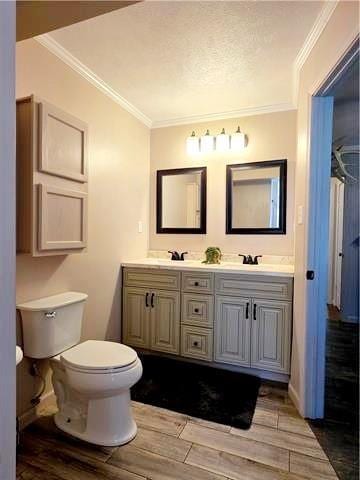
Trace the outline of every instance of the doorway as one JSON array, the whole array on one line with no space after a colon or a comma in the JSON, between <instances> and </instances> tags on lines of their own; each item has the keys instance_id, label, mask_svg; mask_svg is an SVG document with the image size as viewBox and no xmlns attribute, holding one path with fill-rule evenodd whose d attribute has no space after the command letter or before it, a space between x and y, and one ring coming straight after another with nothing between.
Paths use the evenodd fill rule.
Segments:
<instances>
[{"instance_id":1,"label":"doorway","mask_svg":"<svg viewBox=\"0 0 360 480\"><path fill-rule=\"evenodd\" d=\"M312 126L319 138L312 137L312 151L318 170L312 167L312 205L322 226L314 223L310 229L309 240L314 258L312 264L317 266L316 288L309 281L308 290L310 296L309 309L315 307L314 312L308 311L308 318L313 318L317 326L317 369L312 378L317 380L312 393L315 406L315 418L322 419L310 422L314 431L327 454L340 479L357 478L358 467L359 367L358 357L359 319L359 107L359 51L357 43L348 53L335 79L329 80L313 99Z\"/></svg>"}]
</instances>

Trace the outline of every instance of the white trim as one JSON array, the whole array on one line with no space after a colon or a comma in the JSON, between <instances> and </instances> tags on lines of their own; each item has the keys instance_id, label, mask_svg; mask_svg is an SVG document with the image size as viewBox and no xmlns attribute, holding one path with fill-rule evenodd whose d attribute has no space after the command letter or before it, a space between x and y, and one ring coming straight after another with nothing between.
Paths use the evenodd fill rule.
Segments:
<instances>
[{"instance_id":1,"label":"white trim","mask_svg":"<svg viewBox=\"0 0 360 480\"><path fill-rule=\"evenodd\" d=\"M339 0L333 0L329 1L326 1L324 6L318 16L302 47L295 60L293 66L293 102L296 106L298 102L299 79L301 70L303 66L331 17L337 5Z\"/></svg>"},{"instance_id":2,"label":"white trim","mask_svg":"<svg viewBox=\"0 0 360 480\"><path fill-rule=\"evenodd\" d=\"M344 73L349 68L359 55L359 48L358 44L359 40L359 33L357 29L356 31L352 33L347 44L352 44L349 50L348 46L345 52L343 52L342 56L346 55L346 51L351 50L349 56L345 58L344 63L339 66L335 73L331 71L332 76L328 83L325 86L320 92L317 92L318 96L320 93L323 97L329 93L334 88L338 81L340 81ZM318 90L318 84L314 89ZM320 84L323 85L323 82Z\"/></svg>"},{"instance_id":3,"label":"white trim","mask_svg":"<svg viewBox=\"0 0 360 480\"><path fill-rule=\"evenodd\" d=\"M133 105L129 102L98 76L89 68L62 46L48 34L45 34L34 38L37 41L74 70L105 94L148 127L151 127L152 122L150 118L149 118Z\"/></svg>"},{"instance_id":4,"label":"white trim","mask_svg":"<svg viewBox=\"0 0 360 480\"><path fill-rule=\"evenodd\" d=\"M284 103L240 108L239 110L229 111L199 115L194 115L157 121L153 121L136 107L123 97L95 73L48 34L41 35L35 38L38 42L76 71L87 80L91 83L143 123L150 128L159 128L220 120L272 113L293 110L297 108L299 82L300 71L305 62L332 15L336 7L339 0L326 1L293 64L293 101Z\"/></svg>"},{"instance_id":5,"label":"white trim","mask_svg":"<svg viewBox=\"0 0 360 480\"><path fill-rule=\"evenodd\" d=\"M48 34L45 34L34 38L39 43L60 59L87 80L143 123L150 128L160 128L179 125L229 119L262 114L294 110L295 106L291 103L282 103L278 104L253 107L247 107L232 111L176 118L159 121L153 121L137 108L129 102L104 81L96 74Z\"/></svg>"},{"instance_id":6,"label":"white trim","mask_svg":"<svg viewBox=\"0 0 360 480\"><path fill-rule=\"evenodd\" d=\"M291 383L291 381L288 386L288 393L290 398L294 404L295 407L301 415L300 406L300 402L298 394Z\"/></svg>"},{"instance_id":7,"label":"white trim","mask_svg":"<svg viewBox=\"0 0 360 480\"><path fill-rule=\"evenodd\" d=\"M297 108L291 103L281 103L279 104L267 105L263 106L242 108L238 110L226 112L215 113L200 115L195 115L159 121L154 121L151 128L161 128L179 125L183 125L196 123L209 122L217 120L221 120L258 115L269 113L280 112L294 110Z\"/></svg>"}]
</instances>

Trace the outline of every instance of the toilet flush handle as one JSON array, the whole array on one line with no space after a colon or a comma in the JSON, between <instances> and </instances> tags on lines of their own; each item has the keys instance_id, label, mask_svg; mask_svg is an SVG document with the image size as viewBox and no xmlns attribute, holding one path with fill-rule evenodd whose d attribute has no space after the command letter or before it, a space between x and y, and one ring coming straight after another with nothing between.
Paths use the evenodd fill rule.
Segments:
<instances>
[{"instance_id":1,"label":"toilet flush handle","mask_svg":"<svg viewBox=\"0 0 360 480\"><path fill-rule=\"evenodd\" d=\"M46 312L45 315L46 318L55 318L57 313L56 311L48 311L50 312Z\"/></svg>"}]
</instances>

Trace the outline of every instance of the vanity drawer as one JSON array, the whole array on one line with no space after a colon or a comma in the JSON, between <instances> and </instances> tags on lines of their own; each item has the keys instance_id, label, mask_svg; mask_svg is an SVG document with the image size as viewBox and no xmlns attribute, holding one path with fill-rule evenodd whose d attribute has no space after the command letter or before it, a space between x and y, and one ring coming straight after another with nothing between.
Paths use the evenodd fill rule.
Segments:
<instances>
[{"instance_id":1,"label":"vanity drawer","mask_svg":"<svg viewBox=\"0 0 360 480\"><path fill-rule=\"evenodd\" d=\"M214 314L214 296L186 293L182 293L182 309L181 320L182 324L193 325L195 326L213 328L214 319L213 321Z\"/></svg>"},{"instance_id":2,"label":"vanity drawer","mask_svg":"<svg viewBox=\"0 0 360 480\"><path fill-rule=\"evenodd\" d=\"M225 274L217 273L215 277L215 285L216 293L225 295L260 298L267 299L275 299L292 301L293 291L293 279L290 277L282 277L259 275Z\"/></svg>"},{"instance_id":3,"label":"vanity drawer","mask_svg":"<svg viewBox=\"0 0 360 480\"><path fill-rule=\"evenodd\" d=\"M186 292L199 293L209 293L209 294L213 293L214 287L214 274L210 273L206 273L198 272L200 273L188 272L182 272L182 291Z\"/></svg>"},{"instance_id":4,"label":"vanity drawer","mask_svg":"<svg viewBox=\"0 0 360 480\"><path fill-rule=\"evenodd\" d=\"M135 268L125 268L123 274L123 281L125 286L147 287L153 289L178 290L180 289L180 272L168 270L147 269Z\"/></svg>"},{"instance_id":5,"label":"vanity drawer","mask_svg":"<svg viewBox=\"0 0 360 480\"><path fill-rule=\"evenodd\" d=\"M181 355L185 357L193 358L198 359L209 361L213 361L213 334L212 330L204 328L183 325L181 328Z\"/></svg>"}]
</instances>

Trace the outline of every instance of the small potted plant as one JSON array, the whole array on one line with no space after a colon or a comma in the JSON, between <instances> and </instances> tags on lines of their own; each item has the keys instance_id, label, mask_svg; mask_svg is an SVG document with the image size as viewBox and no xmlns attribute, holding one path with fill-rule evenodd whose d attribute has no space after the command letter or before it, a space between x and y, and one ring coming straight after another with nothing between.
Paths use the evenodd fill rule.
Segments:
<instances>
[{"instance_id":1,"label":"small potted plant","mask_svg":"<svg viewBox=\"0 0 360 480\"><path fill-rule=\"evenodd\" d=\"M210 264L220 264L221 257L222 255L221 251L219 247L208 247L205 252L206 259L201 263Z\"/></svg>"}]
</instances>

